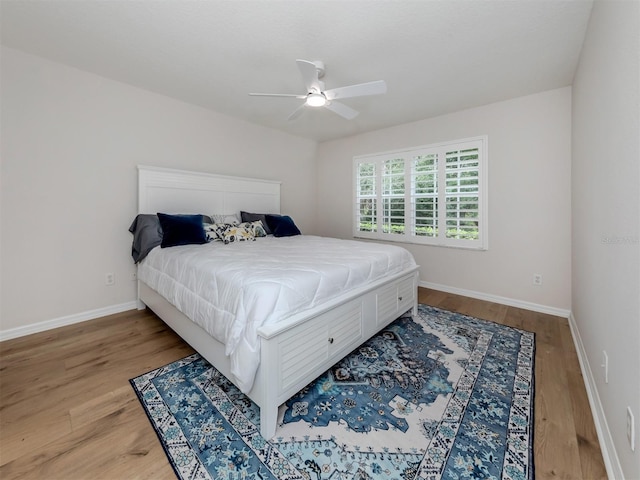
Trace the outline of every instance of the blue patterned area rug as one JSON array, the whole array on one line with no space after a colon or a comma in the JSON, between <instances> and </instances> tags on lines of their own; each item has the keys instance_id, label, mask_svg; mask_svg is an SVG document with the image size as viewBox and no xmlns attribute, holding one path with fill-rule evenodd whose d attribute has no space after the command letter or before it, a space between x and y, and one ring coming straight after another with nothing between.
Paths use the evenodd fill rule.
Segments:
<instances>
[{"instance_id":1,"label":"blue patterned area rug","mask_svg":"<svg viewBox=\"0 0 640 480\"><path fill-rule=\"evenodd\" d=\"M185 480L202 479L364 480L369 479L533 479L534 334L529 332L422 305L417 318L399 318L281 406L279 424L274 438L268 441L259 435L259 412L257 407L199 355L190 356L131 380L136 391L178 477Z\"/></svg>"}]
</instances>

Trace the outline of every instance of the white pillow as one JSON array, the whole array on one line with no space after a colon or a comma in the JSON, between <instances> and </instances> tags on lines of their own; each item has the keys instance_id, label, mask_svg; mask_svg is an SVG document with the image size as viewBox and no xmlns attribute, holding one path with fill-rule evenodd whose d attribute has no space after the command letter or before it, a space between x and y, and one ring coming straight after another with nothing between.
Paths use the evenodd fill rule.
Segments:
<instances>
[{"instance_id":1,"label":"white pillow","mask_svg":"<svg viewBox=\"0 0 640 480\"><path fill-rule=\"evenodd\" d=\"M235 213L236 214L214 214L210 215L213 224L229 224L238 225L240 222L240 218L239 214Z\"/></svg>"}]
</instances>

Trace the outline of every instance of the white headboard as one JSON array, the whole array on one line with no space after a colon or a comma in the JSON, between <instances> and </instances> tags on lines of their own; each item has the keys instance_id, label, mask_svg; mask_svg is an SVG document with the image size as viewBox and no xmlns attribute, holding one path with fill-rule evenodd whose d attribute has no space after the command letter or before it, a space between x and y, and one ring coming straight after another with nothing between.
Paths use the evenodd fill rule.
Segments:
<instances>
[{"instance_id":1,"label":"white headboard","mask_svg":"<svg viewBox=\"0 0 640 480\"><path fill-rule=\"evenodd\" d=\"M280 213L280 182L248 178L227 176L157 167L139 165L138 170L138 213L154 214L158 212L168 213L217 214L230 214L244 211L260 213Z\"/></svg>"}]
</instances>

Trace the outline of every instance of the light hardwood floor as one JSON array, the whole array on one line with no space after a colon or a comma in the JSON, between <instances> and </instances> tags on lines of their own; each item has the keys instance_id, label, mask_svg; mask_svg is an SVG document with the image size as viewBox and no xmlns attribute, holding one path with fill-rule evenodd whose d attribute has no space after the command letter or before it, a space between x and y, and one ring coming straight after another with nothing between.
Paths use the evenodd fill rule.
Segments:
<instances>
[{"instance_id":1,"label":"light hardwood floor","mask_svg":"<svg viewBox=\"0 0 640 480\"><path fill-rule=\"evenodd\" d=\"M129 383L129 379L192 353L192 349L163 324L155 315L147 310L127 312L0 343L0 479L130 479L135 478L174 479L175 475L153 430ZM535 413L535 470L537 479L596 479L607 478L576 353L566 319L474 299L420 288L419 302L536 332Z\"/></svg>"}]
</instances>

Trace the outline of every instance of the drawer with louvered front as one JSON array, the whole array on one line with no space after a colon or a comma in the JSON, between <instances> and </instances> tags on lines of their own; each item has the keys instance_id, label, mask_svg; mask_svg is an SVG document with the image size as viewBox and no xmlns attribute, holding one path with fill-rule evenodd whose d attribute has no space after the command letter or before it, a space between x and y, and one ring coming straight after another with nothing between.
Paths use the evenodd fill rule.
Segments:
<instances>
[{"instance_id":1,"label":"drawer with louvered front","mask_svg":"<svg viewBox=\"0 0 640 480\"><path fill-rule=\"evenodd\" d=\"M414 306L416 298L416 292L415 281L413 277L403 279L398 282L386 287L377 294L377 319L378 325L385 325Z\"/></svg>"},{"instance_id":2,"label":"drawer with louvered front","mask_svg":"<svg viewBox=\"0 0 640 480\"><path fill-rule=\"evenodd\" d=\"M398 310L397 314L400 315L404 313L413 307L416 301L416 287L414 278L407 278L400 281L398 285L397 291L398 303Z\"/></svg>"},{"instance_id":3,"label":"drawer with louvered front","mask_svg":"<svg viewBox=\"0 0 640 480\"><path fill-rule=\"evenodd\" d=\"M329 368L363 340L362 307L361 301L347 303L337 308L331 319L321 316L306 324L294 334L289 335L285 333L279 337L278 346L278 353L280 369L280 378L279 391L284 391L306 378L314 372L320 373Z\"/></svg>"}]
</instances>

